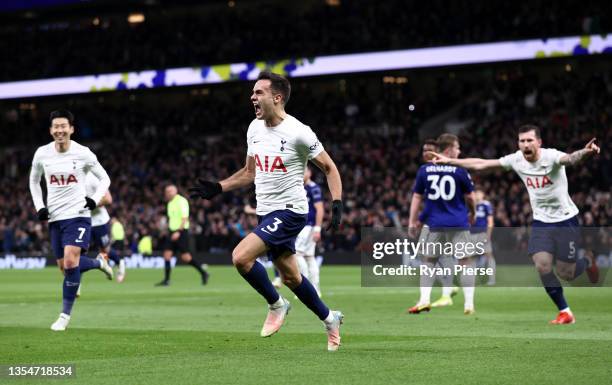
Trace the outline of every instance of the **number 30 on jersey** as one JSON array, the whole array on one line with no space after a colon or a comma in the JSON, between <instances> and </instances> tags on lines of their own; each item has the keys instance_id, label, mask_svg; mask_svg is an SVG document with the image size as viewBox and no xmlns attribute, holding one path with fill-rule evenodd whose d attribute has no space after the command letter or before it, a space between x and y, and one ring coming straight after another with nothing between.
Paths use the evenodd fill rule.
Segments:
<instances>
[{"instance_id":1,"label":"number 30 on jersey","mask_svg":"<svg viewBox=\"0 0 612 385\"><path fill-rule=\"evenodd\" d=\"M456 187L455 180L452 176L448 175L442 175L442 176L433 174L435 175L428 175L427 178L428 182L430 182L430 188L432 191L426 196L430 200L436 200L440 198L444 200L451 200L455 197Z\"/></svg>"}]
</instances>

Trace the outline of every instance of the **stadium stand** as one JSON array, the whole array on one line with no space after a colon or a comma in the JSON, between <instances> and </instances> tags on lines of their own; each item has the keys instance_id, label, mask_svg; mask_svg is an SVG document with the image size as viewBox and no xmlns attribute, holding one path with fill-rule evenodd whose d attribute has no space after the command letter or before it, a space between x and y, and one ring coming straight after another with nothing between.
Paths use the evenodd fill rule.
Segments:
<instances>
[{"instance_id":1,"label":"stadium stand","mask_svg":"<svg viewBox=\"0 0 612 385\"><path fill-rule=\"evenodd\" d=\"M544 145L569 151L580 148L594 135L603 149L596 166L574 168L568 172L570 191L581 212L581 219L584 225L608 226L612 215L610 185L612 106L612 72L599 62L581 64L589 67L578 73L555 61L544 63L540 72L524 71L520 64L500 66L489 75L489 81L484 83L468 74L441 70L421 76L438 85L428 94L413 84L386 84L379 75L294 81L294 92L288 111L312 126L339 166L344 181L346 213L341 231L323 236L323 250L354 250L359 246L361 226L407 226L410 192L420 158L420 145L423 139L438 134L418 131L417 127L434 112L460 106L451 126L439 127L439 132L452 128L458 131L462 140L462 156L496 157L516 151L516 128L523 123L532 122L542 126ZM163 186L173 180L184 191L199 176L210 178L224 177L243 165L245 152L244 135L252 114L247 98L250 85L234 83L220 87L151 93L120 93L71 99L68 105L77 115L77 133L74 139L92 146L111 177L114 202L111 212L123 220L134 247L141 235L146 233L158 240L164 228ZM48 235L34 215L26 178L35 147L48 142L46 113L53 105L64 105L66 99L56 99L38 105L23 103L6 110L1 123L14 135L10 146L0 153L0 177L10 188L0 190L0 243L5 251L49 251ZM192 206L193 232L197 251L226 252L255 224L256 219L244 213L243 207L253 198L239 192L222 195L211 202L199 202ZM526 191L514 173L474 174L477 183L483 186L495 208L495 221L497 226L520 226L530 223L530 208ZM449 74L458 77L455 83L440 78ZM413 112L406 107L412 102L418 107ZM324 184L321 173L314 180Z\"/></svg>"},{"instance_id":2,"label":"stadium stand","mask_svg":"<svg viewBox=\"0 0 612 385\"><path fill-rule=\"evenodd\" d=\"M104 8L87 5L65 9L50 9L0 15L5 20L0 27L0 50L20 53L0 63L0 80L5 81L73 75L191 66L333 54L535 38L612 32L612 5L608 2L586 2L575 0L556 2L537 0L527 3L513 2L478 2L466 7L460 3L441 0L426 1L337 1L305 0L297 4L274 0L262 2L242 1L190 3L186 2L125 2ZM142 12L144 23L128 23L128 13Z\"/></svg>"}]
</instances>

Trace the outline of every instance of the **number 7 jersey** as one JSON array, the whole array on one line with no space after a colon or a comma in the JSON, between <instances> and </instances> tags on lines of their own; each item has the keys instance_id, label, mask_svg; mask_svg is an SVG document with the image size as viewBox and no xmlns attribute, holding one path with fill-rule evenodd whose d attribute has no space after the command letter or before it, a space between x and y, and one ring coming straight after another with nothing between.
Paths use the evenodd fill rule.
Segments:
<instances>
[{"instance_id":1,"label":"number 7 jersey","mask_svg":"<svg viewBox=\"0 0 612 385\"><path fill-rule=\"evenodd\" d=\"M87 193L85 179L87 173L92 172L100 181L97 188L90 196L96 203L100 201L108 189L111 180L90 149L71 140L70 149L63 153L56 151L54 141L38 148L33 159L29 185L35 207L37 211L45 206L40 185L40 179L44 176L47 189L47 206L50 216L49 222L80 217L91 217L90 210L85 207Z\"/></svg>"},{"instance_id":2,"label":"number 7 jersey","mask_svg":"<svg viewBox=\"0 0 612 385\"><path fill-rule=\"evenodd\" d=\"M424 196L424 208L418 219L433 229L455 227L467 229L469 226L468 211L464 195L470 193L474 190L473 183L469 174L464 168L447 165L435 165L427 162L418 169L413 192Z\"/></svg>"}]
</instances>

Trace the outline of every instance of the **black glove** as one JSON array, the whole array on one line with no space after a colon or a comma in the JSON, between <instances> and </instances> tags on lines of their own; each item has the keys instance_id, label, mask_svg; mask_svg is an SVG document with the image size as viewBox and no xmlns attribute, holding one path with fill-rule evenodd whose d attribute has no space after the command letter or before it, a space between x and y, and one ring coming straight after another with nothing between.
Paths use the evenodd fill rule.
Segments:
<instances>
[{"instance_id":1,"label":"black glove","mask_svg":"<svg viewBox=\"0 0 612 385\"><path fill-rule=\"evenodd\" d=\"M341 222L342 213L343 209L343 204L341 200L334 200L332 204L332 217L329 225L327 229L325 230L329 231L330 229L337 230Z\"/></svg>"},{"instance_id":2,"label":"black glove","mask_svg":"<svg viewBox=\"0 0 612 385\"><path fill-rule=\"evenodd\" d=\"M47 208L45 207L39 210L38 209L37 215L39 220L44 221L49 219L49 212Z\"/></svg>"},{"instance_id":3,"label":"black glove","mask_svg":"<svg viewBox=\"0 0 612 385\"><path fill-rule=\"evenodd\" d=\"M84 207L84 208L88 208L90 210L94 210L97 206L97 205L94 200L88 197L85 197L86 203Z\"/></svg>"},{"instance_id":4,"label":"black glove","mask_svg":"<svg viewBox=\"0 0 612 385\"><path fill-rule=\"evenodd\" d=\"M202 179L198 179L198 182L195 186L188 189L190 198L193 199L201 198L210 200L211 199L222 192L222 188L220 183L216 182L206 181Z\"/></svg>"}]
</instances>

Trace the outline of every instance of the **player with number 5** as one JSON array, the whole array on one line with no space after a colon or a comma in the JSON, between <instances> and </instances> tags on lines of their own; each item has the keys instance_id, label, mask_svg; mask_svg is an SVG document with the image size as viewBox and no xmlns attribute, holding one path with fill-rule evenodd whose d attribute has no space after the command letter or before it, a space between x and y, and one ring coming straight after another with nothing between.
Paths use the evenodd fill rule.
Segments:
<instances>
[{"instance_id":1,"label":"player with number 5","mask_svg":"<svg viewBox=\"0 0 612 385\"><path fill-rule=\"evenodd\" d=\"M584 258L578 258L577 250L581 242L581 231L578 219L579 211L569 195L567 178L565 170L566 166L573 166L599 153L600 149L595 143L595 138L589 141L584 147L569 154L552 148L542 148L542 141L539 127L534 125L523 125L518 130L518 151L497 159L484 159L478 158L456 159L444 154L430 153L434 158L432 163L458 166L477 171L499 169L514 170L523 181L527 189L533 214L533 220L529 242L528 251L540 276L541 281L547 293L559 310L558 316L550 324L575 324L575 318L566 301L562 286L553 269L555 263L557 275L570 282L586 271L590 282L597 283L599 274L595 259L587 252Z\"/></svg>"}]
</instances>

